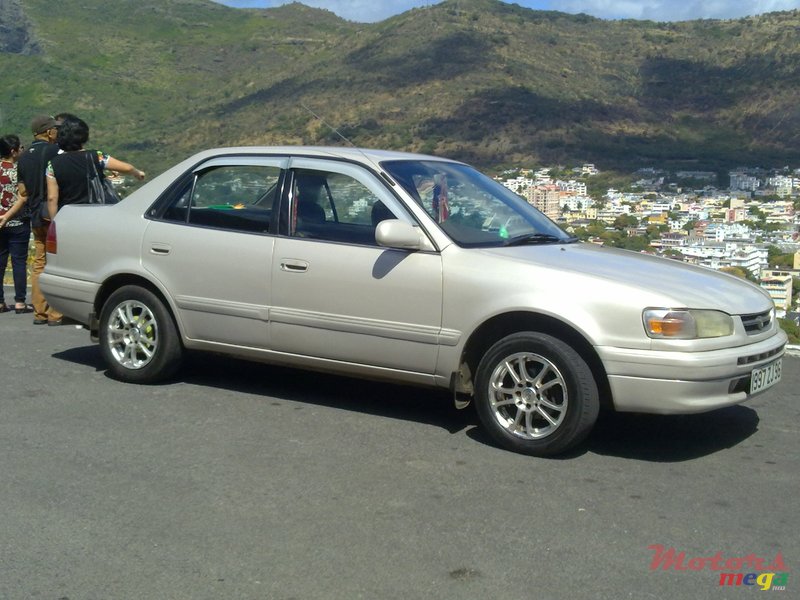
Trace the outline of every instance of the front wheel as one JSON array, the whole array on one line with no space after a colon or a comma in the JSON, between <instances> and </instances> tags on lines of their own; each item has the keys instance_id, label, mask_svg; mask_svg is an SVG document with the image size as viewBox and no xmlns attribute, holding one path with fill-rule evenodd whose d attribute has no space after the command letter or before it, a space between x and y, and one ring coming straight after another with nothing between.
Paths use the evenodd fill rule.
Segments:
<instances>
[{"instance_id":1,"label":"front wheel","mask_svg":"<svg viewBox=\"0 0 800 600\"><path fill-rule=\"evenodd\" d=\"M576 445L586 437L596 421L599 411L599 394L593 375L583 358L567 344L549 335L533 332L522 332L502 338L488 350L480 362L476 375L476 407L480 420L488 434L500 445L515 452L538 456L547 456L562 452Z\"/></svg>"},{"instance_id":2,"label":"front wheel","mask_svg":"<svg viewBox=\"0 0 800 600\"><path fill-rule=\"evenodd\" d=\"M101 353L115 379L133 383L153 383L167 378L180 366L183 350L176 327L169 312L161 300L149 290L130 284L115 291L104 304L100 317L99 338Z\"/></svg>"}]
</instances>

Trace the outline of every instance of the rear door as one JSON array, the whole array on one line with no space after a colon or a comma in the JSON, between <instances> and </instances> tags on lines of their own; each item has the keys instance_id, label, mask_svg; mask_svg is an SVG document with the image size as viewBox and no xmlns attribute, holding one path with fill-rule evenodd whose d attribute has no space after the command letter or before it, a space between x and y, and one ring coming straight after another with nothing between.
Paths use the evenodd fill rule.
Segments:
<instances>
[{"instance_id":1,"label":"rear door","mask_svg":"<svg viewBox=\"0 0 800 600\"><path fill-rule=\"evenodd\" d=\"M171 296L185 333L190 339L258 348L269 348L269 313L272 257L275 242L273 205L279 197L285 159L247 156L214 159L199 166L173 189L172 196L146 230L141 254L144 267L158 279Z\"/></svg>"}]
</instances>

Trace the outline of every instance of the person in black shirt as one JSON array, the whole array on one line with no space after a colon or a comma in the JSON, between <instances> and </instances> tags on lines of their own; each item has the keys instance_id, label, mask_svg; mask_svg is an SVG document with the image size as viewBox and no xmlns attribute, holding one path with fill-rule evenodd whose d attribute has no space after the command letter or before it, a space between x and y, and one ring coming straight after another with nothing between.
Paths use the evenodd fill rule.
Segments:
<instances>
[{"instance_id":1,"label":"person in black shirt","mask_svg":"<svg viewBox=\"0 0 800 600\"><path fill-rule=\"evenodd\" d=\"M47 168L47 201L50 219L54 219L58 210L64 206L70 204L87 202L89 193L87 175L92 164L100 175L106 169L132 175L142 181L146 174L132 165L114 158L98 150L84 150L84 145L89 139L89 127L82 119L68 116L60 125L57 140L60 151L56 156L52 157Z\"/></svg>"},{"instance_id":2,"label":"person in black shirt","mask_svg":"<svg viewBox=\"0 0 800 600\"><path fill-rule=\"evenodd\" d=\"M55 144L59 123L52 116L40 115L33 118L31 128L34 135L34 140L19 157L17 165L18 177L18 200L14 207L17 212L24 209L29 216L34 243L34 257L31 274L31 299L34 310L34 324L45 324L49 321L59 322L62 315L49 306L39 287L39 278L44 269L46 262L45 244L49 223L41 218L41 208L46 199L45 170L51 158L57 154L59 147Z\"/></svg>"}]
</instances>

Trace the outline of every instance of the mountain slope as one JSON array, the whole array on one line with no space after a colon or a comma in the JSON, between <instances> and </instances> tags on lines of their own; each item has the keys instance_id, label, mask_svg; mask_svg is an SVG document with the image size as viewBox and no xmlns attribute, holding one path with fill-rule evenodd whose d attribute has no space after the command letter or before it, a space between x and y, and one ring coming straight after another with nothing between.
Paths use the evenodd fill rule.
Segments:
<instances>
[{"instance_id":1,"label":"mountain slope","mask_svg":"<svg viewBox=\"0 0 800 600\"><path fill-rule=\"evenodd\" d=\"M303 107L309 107L356 144L441 153L491 167L505 164L590 161L606 167L629 168L653 163L721 168L743 164L778 165L800 163L800 109L795 102L800 86L799 10L737 20L670 23L601 20L586 16L532 10L494 0L449 0L430 7L415 9L376 24L357 24L297 3L266 10L236 10L205 0L72 0L55 3L45 0L4 0L0 6L0 32L11 32L0 46L5 67L0 73L0 117L3 131L25 132L32 113L70 111L82 115L93 127L93 144L156 171L198 149L217 145L291 143L341 143L340 138Z\"/></svg>"}]
</instances>

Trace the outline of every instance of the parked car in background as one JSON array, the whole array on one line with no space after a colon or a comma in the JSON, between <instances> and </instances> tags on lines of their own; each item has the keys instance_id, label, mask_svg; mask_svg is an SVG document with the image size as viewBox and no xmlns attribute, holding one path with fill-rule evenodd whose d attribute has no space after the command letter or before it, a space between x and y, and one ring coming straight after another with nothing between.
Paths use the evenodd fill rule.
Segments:
<instances>
[{"instance_id":1,"label":"parked car in background","mask_svg":"<svg viewBox=\"0 0 800 600\"><path fill-rule=\"evenodd\" d=\"M403 383L449 388L460 407L473 400L484 429L502 447L533 455L551 455L575 446L591 431L600 408L653 413L692 413L737 404L779 382L786 336L777 325L772 301L760 288L738 278L666 259L577 242L520 197L464 163L429 156L351 148L249 147L208 150L179 163L117 205L70 205L60 210L49 232L47 266L40 283L51 305L90 330L112 375L123 381L154 384L173 375L187 349L222 353L246 359Z\"/></svg>"}]
</instances>

